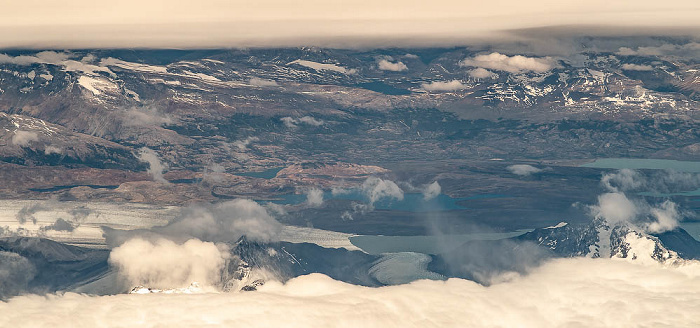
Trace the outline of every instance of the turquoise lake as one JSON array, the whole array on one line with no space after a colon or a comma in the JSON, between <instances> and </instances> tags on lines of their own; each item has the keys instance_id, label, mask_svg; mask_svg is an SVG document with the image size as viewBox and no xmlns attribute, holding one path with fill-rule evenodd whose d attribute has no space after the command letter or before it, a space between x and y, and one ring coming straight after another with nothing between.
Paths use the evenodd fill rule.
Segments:
<instances>
[{"instance_id":1,"label":"turquoise lake","mask_svg":"<svg viewBox=\"0 0 700 328\"><path fill-rule=\"evenodd\" d=\"M469 241L490 240L497 240L515 237L526 233L533 230L527 229L510 232L479 233L456 235L427 236L357 236L349 238L351 243L369 254L375 254L405 252L411 252L429 254L436 254L456 248Z\"/></svg>"},{"instance_id":2,"label":"turquoise lake","mask_svg":"<svg viewBox=\"0 0 700 328\"><path fill-rule=\"evenodd\" d=\"M460 201L493 198L502 198L511 196L496 194L487 194L458 198L452 198L445 194L441 194L432 199L426 200L422 193L405 193L403 200L399 200L387 198L380 199L373 204L376 209L387 210L394 210L412 212L426 212L465 209L465 207L458 204ZM349 192L340 194L334 194L330 192L324 192L324 201L334 199L345 200L349 200L367 203L370 202L364 194L358 190L354 190ZM289 194L280 196L276 199L269 202L278 204L291 205L301 204L307 199L305 194Z\"/></svg>"},{"instance_id":3,"label":"turquoise lake","mask_svg":"<svg viewBox=\"0 0 700 328\"><path fill-rule=\"evenodd\" d=\"M597 159L593 162L581 165L581 167L618 169L663 169L674 170L680 172L685 172L700 173L700 162L657 159L642 159L620 158L605 158L603 159Z\"/></svg>"},{"instance_id":4,"label":"turquoise lake","mask_svg":"<svg viewBox=\"0 0 700 328\"><path fill-rule=\"evenodd\" d=\"M581 165L581 167L620 169L647 169L670 170L679 172L700 173L700 162L656 159L636 159L614 158L608 158L604 159L598 159L593 162ZM700 196L700 189L697 190L669 193L661 193L653 191L641 192L637 194L641 196L660 197L682 196L689 197L696 197Z\"/></svg>"},{"instance_id":5,"label":"turquoise lake","mask_svg":"<svg viewBox=\"0 0 700 328\"><path fill-rule=\"evenodd\" d=\"M699 241L700 241L700 222L682 222L681 224L680 222L680 227L687 231L693 238Z\"/></svg>"}]
</instances>

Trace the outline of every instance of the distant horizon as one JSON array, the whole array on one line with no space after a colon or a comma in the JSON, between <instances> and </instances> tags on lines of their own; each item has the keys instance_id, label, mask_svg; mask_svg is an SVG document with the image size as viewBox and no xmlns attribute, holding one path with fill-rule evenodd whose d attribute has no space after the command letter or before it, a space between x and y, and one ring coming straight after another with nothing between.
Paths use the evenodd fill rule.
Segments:
<instances>
[{"instance_id":1,"label":"distant horizon","mask_svg":"<svg viewBox=\"0 0 700 328\"><path fill-rule=\"evenodd\" d=\"M100 48L179 49L260 48L311 46L335 48L433 47L458 46L505 41L585 35L598 36L685 36L700 39L700 2L688 0L673 0L660 3L650 0L613 2L597 0L580 3L563 3L546 0L524 2L505 0L478 3L441 0L428 3L413 1L384 1L377 3L367 0L341 1L314 1L292 2L277 0L260 1L253 4L240 1L205 0L198 2L135 1L127 0L118 4L74 0L50 5L38 0L30 0L6 6L0 14L0 49L96 49Z\"/></svg>"}]
</instances>

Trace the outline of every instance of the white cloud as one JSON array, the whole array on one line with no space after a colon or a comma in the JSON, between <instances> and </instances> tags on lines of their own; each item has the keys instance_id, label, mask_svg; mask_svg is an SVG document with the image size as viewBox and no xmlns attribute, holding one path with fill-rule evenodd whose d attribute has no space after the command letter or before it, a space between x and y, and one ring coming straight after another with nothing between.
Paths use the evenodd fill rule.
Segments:
<instances>
[{"instance_id":1,"label":"white cloud","mask_svg":"<svg viewBox=\"0 0 700 328\"><path fill-rule=\"evenodd\" d=\"M250 84L254 86L261 87L278 86L278 83L274 81L270 80L263 79L255 77L254 77L249 80Z\"/></svg>"},{"instance_id":2,"label":"white cloud","mask_svg":"<svg viewBox=\"0 0 700 328\"><path fill-rule=\"evenodd\" d=\"M479 79L496 78L498 75L490 71L480 67L477 68L469 71L468 72L468 73L471 77Z\"/></svg>"},{"instance_id":3,"label":"white cloud","mask_svg":"<svg viewBox=\"0 0 700 328\"><path fill-rule=\"evenodd\" d=\"M306 203L310 206L314 207L318 207L322 205L323 203L323 192L321 189L317 188L312 188L307 191L307 198Z\"/></svg>"},{"instance_id":4,"label":"white cloud","mask_svg":"<svg viewBox=\"0 0 700 328\"><path fill-rule=\"evenodd\" d=\"M286 127L291 128L296 128L298 124L304 124L312 126L320 126L326 123L325 121L309 116L304 116L300 118L284 117L280 119Z\"/></svg>"},{"instance_id":5,"label":"white cloud","mask_svg":"<svg viewBox=\"0 0 700 328\"><path fill-rule=\"evenodd\" d=\"M430 200L436 198L442 192L440 184L436 181L426 186L425 186L422 192L425 200Z\"/></svg>"},{"instance_id":6,"label":"white cloud","mask_svg":"<svg viewBox=\"0 0 700 328\"><path fill-rule=\"evenodd\" d=\"M507 167L507 170L514 174L522 176L527 176L541 172L542 170L531 165L523 164L518 164L516 165L512 165Z\"/></svg>"},{"instance_id":7,"label":"white cloud","mask_svg":"<svg viewBox=\"0 0 700 328\"><path fill-rule=\"evenodd\" d=\"M254 292L223 293L93 296L71 293L43 296L27 295L0 302L0 327L72 327L78 322L85 327L113 326L152 327L234 326L251 327L331 327L335 326L364 327L623 327L650 326L685 327L700 326L700 318L695 314L700 302L700 265L697 261L676 267L637 264L615 259L589 259L578 258L552 260L525 276L512 276L504 282L487 287L462 279L439 281L423 280L403 285L374 288L356 286L333 280L321 274L312 274L293 279L284 284L269 282Z\"/></svg>"},{"instance_id":8,"label":"white cloud","mask_svg":"<svg viewBox=\"0 0 700 328\"><path fill-rule=\"evenodd\" d=\"M397 184L390 180L387 180L375 177L369 177L362 183L361 189L364 194L369 200L371 205L372 204L381 199L385 198L399 200L403 200L404 196L404 192Z\"/></svg>"},{"instance_id":9,"label":"white cloud","mask_svg":"<svg viewBox=\"0 0 700 328\"><path fill-rule=\"evenodd\" d=\"M467 88L467 86L458 80L453 80L451 81L434 81L429 83L425 83L421 84L421 88L427 91L432 91L430 92L439 91L452 91L461 90Z\"/></svg>"},{"instance_id":10,"label":"white cloud","mask_svg":"<svg viewBox=\"0 0 700 328\"><path fill-rule=\"evenodd\" d=\"M381 70L391 71L398 72L408 70L408 67L403 63L399 61L395 63L389 61L385 59L383 59L378 62L378 68Z\"/></svg>"},{"instance_id":11,"label":"white cloud","mask_svg":"<svg viewBox=\"0 0 700 328\"><path fill-rule=\"evenodd\" d=\"M621 67L622 70L644 71L652 71L653 69L653 67L649 65L628 64L627 64L623 64Z\"/></svg>"},{"instance_id":12,"label":"white cloud","mask_svg":"<svg viewBox=\"0 0 700 328\"><path fill-rule=\"evenodd\" d=\"M460 66L475 67L504 71L511 73L534 72L542 73L548 71L557 66L556 60L548 57L543 58L527 57L520 55L510 56L494 52L487 55L479 55L472 58L467 58L460 62Z\"/></svg>"},{"instance_id":13,"label":"white cloud","mask_svg":"<svg viewBox=\"0 0 700 328\"><path fill-rule=\"evenodd\" d=\"M166 239L159 239L154 242L136 238L128 241L110 252L109 262L118 269L118 273L128 283L128 287L143 286L162 289L167 288L180 288L189 286L192 282L196 282L203 286L215 286L220 283L221 272L228 257L228 249L223 245L218 246L210 242L205 242L195 239L191 239L180 245Z\"/></svg>"},{"instance_id":14,"label":"white cloud","mask_svg":"<svg viewBox=\"0 0 700 328\"><path fill-rule=\"evenodd\" d=\"M167 170L168 166L162 163L159 158L157 153L151 149L144 147L139 150L138 157L141 161L149 164L148 172L153 178L153 180L159 182L167 184L169 183L163 176L163 172Z\"/></svg>"},{"instance_id":15,"label":"white cloud","mask_svg":"<svg viewBox=\"0 0 700 328\"><path fill-rule=\"evenodd\" d=\"M12 137L11 141L15 145L23 147L29 146L30 142L39 142L39 137L36 132L28 131L17 130Z\"/></svg>"}]
</instances>

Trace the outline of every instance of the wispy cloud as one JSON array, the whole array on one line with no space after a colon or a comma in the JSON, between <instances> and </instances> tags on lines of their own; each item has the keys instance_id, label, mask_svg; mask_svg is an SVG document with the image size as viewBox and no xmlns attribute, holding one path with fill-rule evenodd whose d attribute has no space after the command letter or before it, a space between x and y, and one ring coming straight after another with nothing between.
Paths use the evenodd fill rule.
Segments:
<instances>
[{"instance_id":1,"label":"wispy cloud","mask_svg":"<svg viewBox=\"0 0 700 328\"><path fill-rule=\"evenodd\" d=\"M309 116L304 116L299 118L287 117L282 117L280 120L289 128L296 128L298 124L303 124L313 126L321 126L325 124L325 121Z\"/></svg>"},{"instance_id":2,"label":"wispy cloud","mask_svg":"<svg viewBox=\"0 0 700 328\"><path fill-rule=\"evenodd\" d=\"M314 207L318 207L322 205L324 200L323 199L323 192L321 189L317 188L311 188L306 192L307 198L306 203L310 206Z\"/></svg>"},{"instance_id":3,"label":"wispy cloud","mask_svg":"<svg viewBox=\"0 0 700 328\"><path fill-rule=\"evenodd\" d=\"M11 140L13 144L18 146L25 147L30 145L30 143L39 141L39 137L37 133L32 131L27 131L17 130L13 135Z\"/></svg>"},{"instance_id":4,"label":"wispy cloud","mask_svg":"<svg viewBox=\"0 0 700 328\"><path fill-rule=\"evenodd\" d=\"M149 165L148 172L153 178L154 181L160 182L166 184L170 183L163 177L163 173L167 170L168 166L162 162L155 151L149 148L144 147L139 150L138 156L139 160L148 164Z\"/></svg>"}]
</instances>

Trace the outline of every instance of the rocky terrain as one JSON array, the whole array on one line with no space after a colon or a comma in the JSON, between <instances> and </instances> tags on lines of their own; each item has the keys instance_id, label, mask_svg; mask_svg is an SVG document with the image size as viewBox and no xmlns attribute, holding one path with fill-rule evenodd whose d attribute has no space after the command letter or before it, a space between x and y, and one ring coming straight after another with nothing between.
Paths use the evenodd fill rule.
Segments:
<instances>
[{"instance_id":1,"label":"rocky terrain","mask_svg":"<svg viewBox=\"0 0 700 328\"><path fill-rule=\"evenodd\" d=\"M470 199L440 217L456 226L486 225L495 229L506 229L525 220L523 226L555 224L573 203L593 202L604 170L578 167L596 158L656 158L694 161L700 159L700 141L697 126L700 85L698 43L680 38L653 38L644 45L630 46L630 40L582 39L583 47L573 53L556 55L506 51L484 46L465 48L348 50L312 48L195 50L104 50L38 51L8 50L0 55L0 174L5 182L0 187L0 197L7 199L47 199L184 205L238 198L277 200L290 194L303 195L311 189L355 188L372 175L400 182L405 190L439 181L443 195ZM407 211L356 211L367 220L350 222L339 215L355 205L350 201L333 200L318 208L299 206L289 208L286 223L301 225L313 224L348 232L381 232L377 222L408 217L400 234L420 234L426 232L423 216ZM545 171L534 175L513 174L506 169L512 164L533 165ZM473 198L496 194L504 197ZM585 220L573 213L571 220Z\"/></svg>"}]
</instances>

